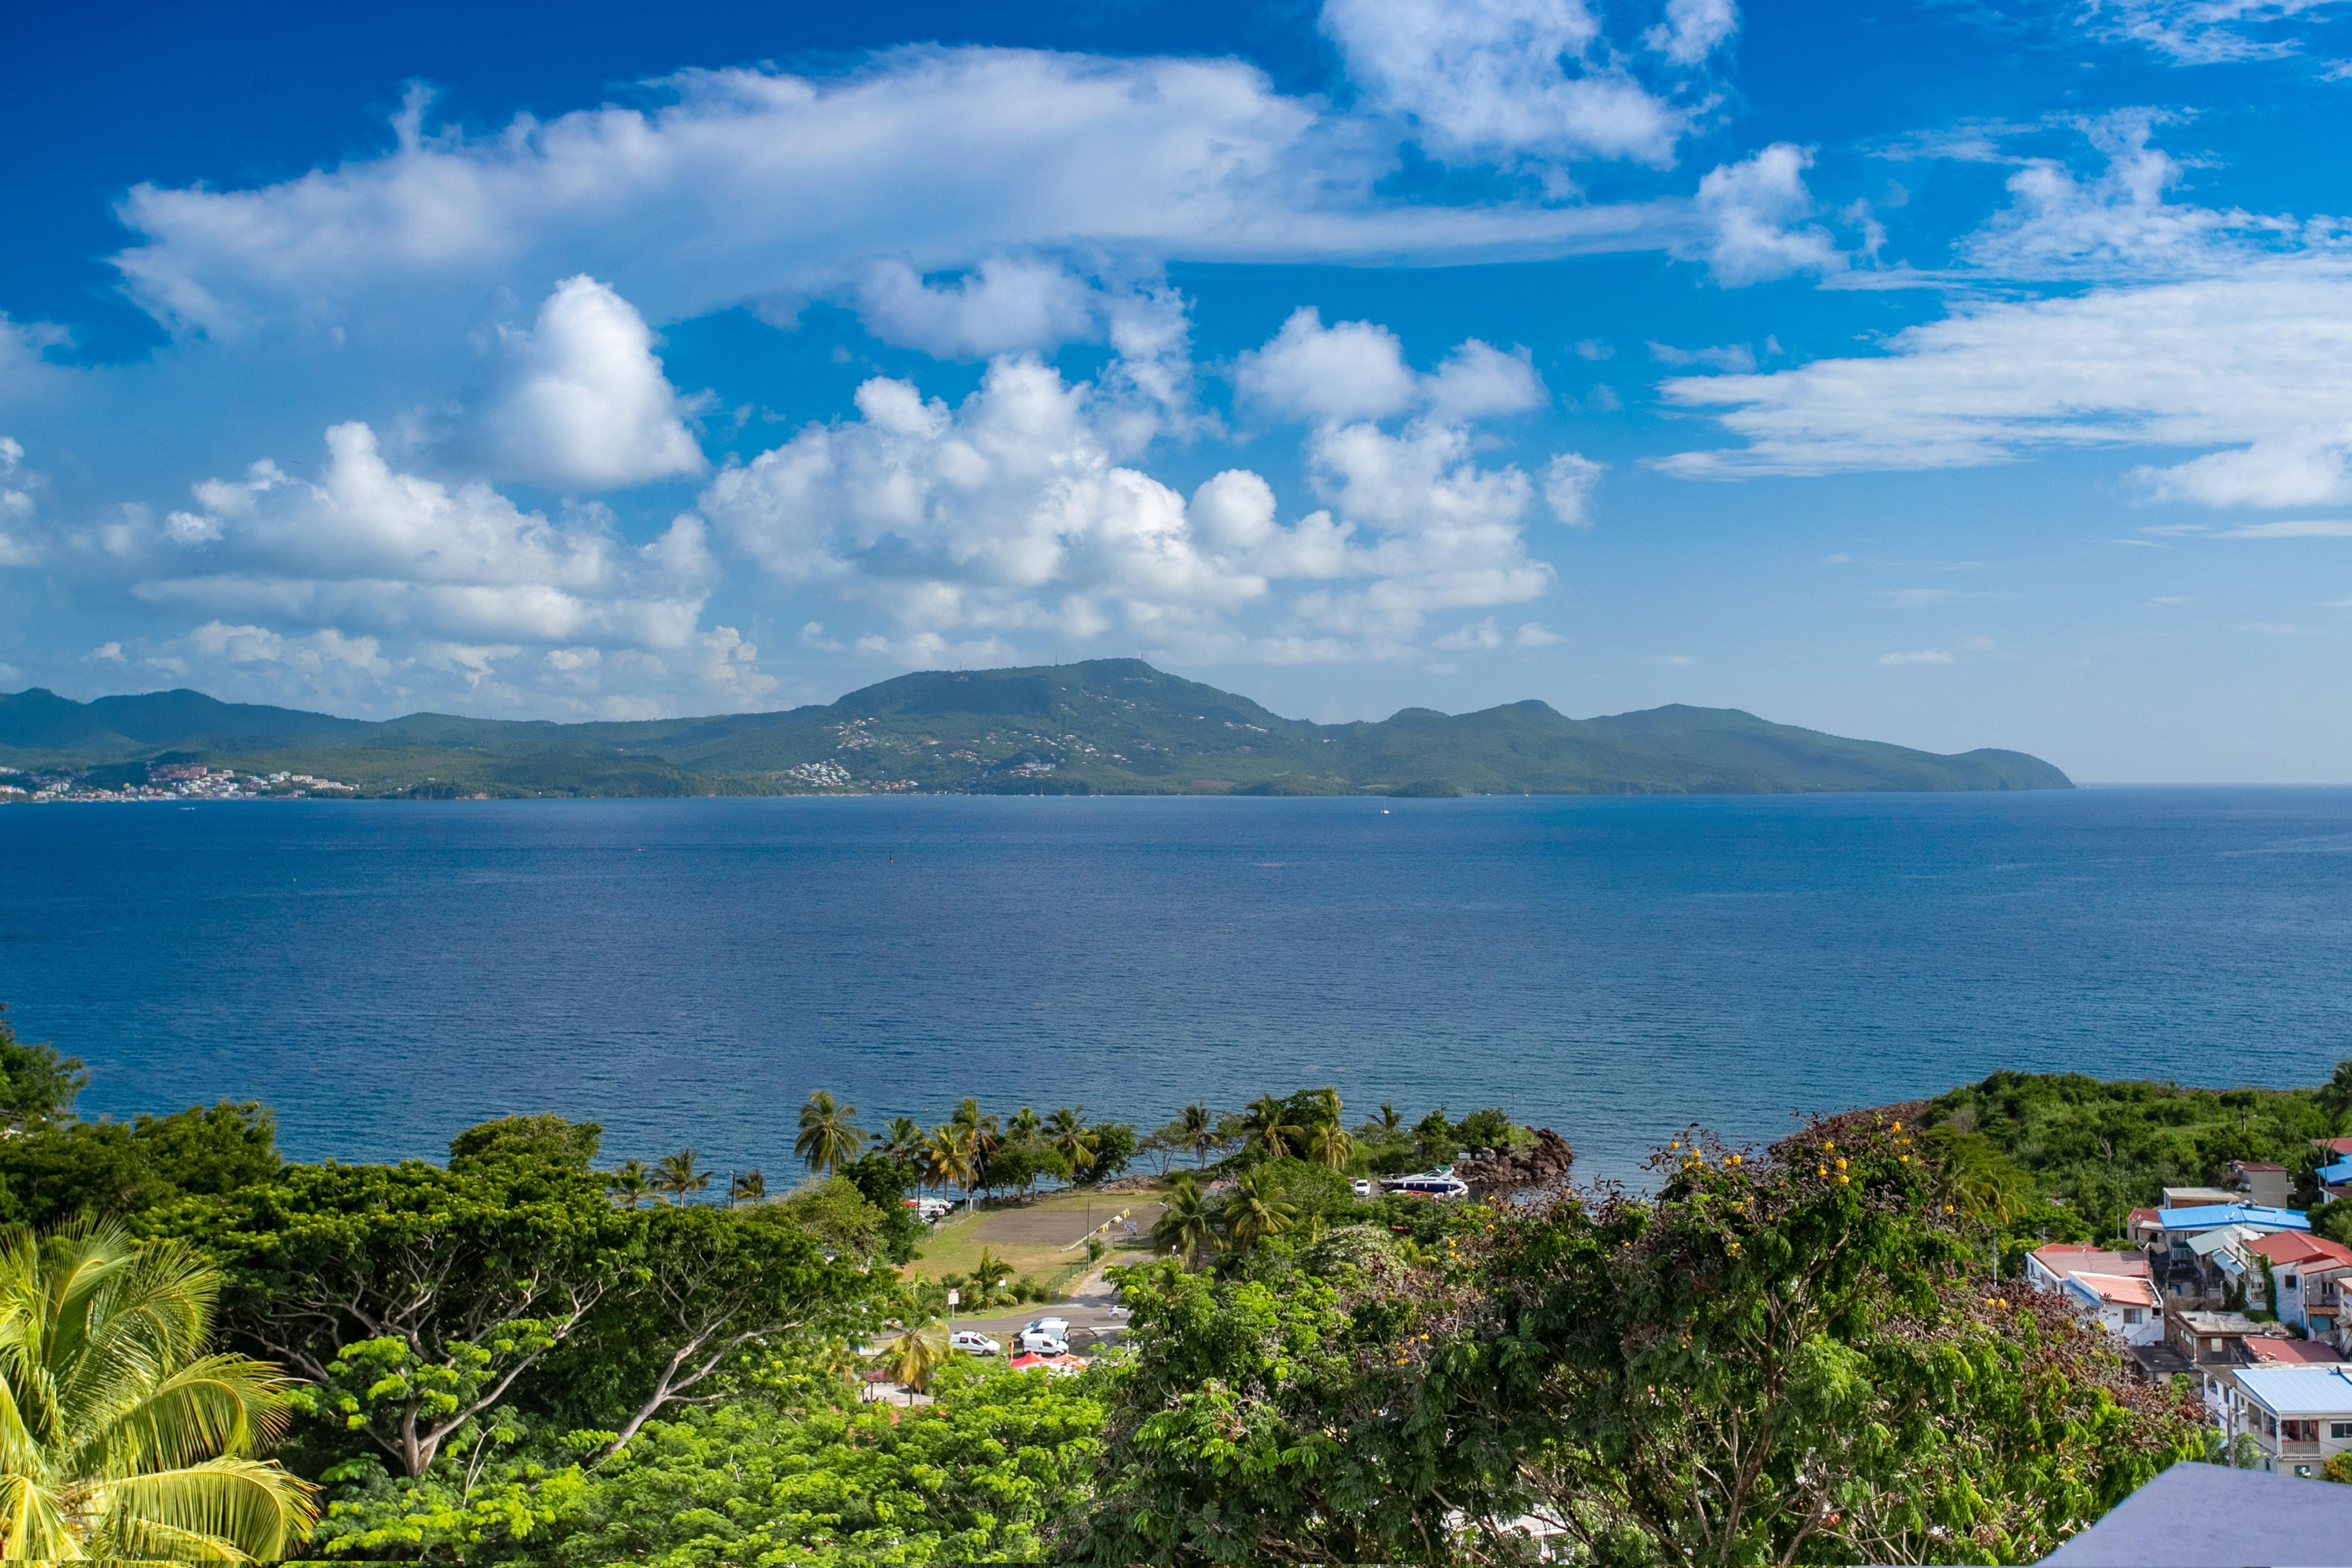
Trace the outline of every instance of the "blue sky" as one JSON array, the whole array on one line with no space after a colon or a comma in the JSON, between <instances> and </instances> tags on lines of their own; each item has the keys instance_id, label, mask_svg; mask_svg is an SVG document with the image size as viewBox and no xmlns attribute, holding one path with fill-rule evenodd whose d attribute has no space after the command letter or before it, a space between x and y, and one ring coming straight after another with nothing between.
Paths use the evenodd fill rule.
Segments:
<instances>
[{"instance_id":1,"label":"blue sky","mask_svg":"<svg viewBox=\"0 0 2352 1568\"><path fill-rule=\"evenodd\" d=\"M1805 7L1717 0L1327 0L1281 5L774 7L244 7L235 26L181 6L32 16L5 125L8 235L0 263L0 690L40 684L75 696L176 685L362 716L645 716L816 702L905 669L1135 654L1317 719L1541 697L1575 715L1689 701L1940 749L2014 745L2093 780L2352 779L2352 216L2344 139L2352 7L2300 1Z\"/></svg>"}]
</instances>

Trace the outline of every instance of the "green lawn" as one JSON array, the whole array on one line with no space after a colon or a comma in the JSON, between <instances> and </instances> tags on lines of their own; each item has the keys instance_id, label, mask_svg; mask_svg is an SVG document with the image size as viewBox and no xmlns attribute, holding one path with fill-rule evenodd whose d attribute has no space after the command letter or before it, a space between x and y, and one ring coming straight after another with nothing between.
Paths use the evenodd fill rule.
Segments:
<instances>
[{"instance_id":1,"label":"green lawn","mask_svg":"<svg viewBox=\"0 0 2352 1568\"><path fill-rule=\"evenodd\" d=\"M1059 1291L1084 1271L1088 1260L1084 1246L1068 1247L1087 1235L1090 1222L1098 1226L1124 1209L1136 1220L1140 1236L1147 1236L1159 1205L1151 1194L1089 1195L1082 1192L1053 1195L1033 1204L961 1214L937 1227L907 1272L913 1278L935 1279L945 1273L969 1274L977 1267L982 1248L992 1250L1015 1276L1033 1275L1050 1289ZM1118 1243L1106 1237L1116 1251Z\"/></svg>"}]
</instances>

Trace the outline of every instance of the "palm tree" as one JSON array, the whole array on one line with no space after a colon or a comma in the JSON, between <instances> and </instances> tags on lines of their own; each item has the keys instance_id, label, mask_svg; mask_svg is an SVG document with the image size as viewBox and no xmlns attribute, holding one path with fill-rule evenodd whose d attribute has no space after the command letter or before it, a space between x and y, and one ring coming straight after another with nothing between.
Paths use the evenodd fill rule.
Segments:
<instances>
[{"instance_id":1,"label":"palm tree","mask_svg":"<svg viewBox=\"0 0 2352 1568\"><path fill-rule=\"evenodd\" d=\"M1309 1156L1328 1170L1337 1171L1343 1169L1352 1155L1353 1145L1351 1136L1335 1120L1318 1123L1308 1137Z\"/></svg>"},{"instance_id":2,"label":"palm tree","mask_svg":"<svg viewBox=\"0 0 2352 1568\"><path fill-rule=\"evenodd\" d=\"M1402 1113L1397 1111L1392 1103L1383 1102L1379 1108L1376 1121L1371 1124L1381 1134L1392 1135L1403 1126Z\"/></svg>"},{"instance_id":3,"label":"palm tree","mask_svg":"<svg viewBox=\"0 0 2352 1568\"><path fill-rule=\"evenodd\" d=\"M681 1206L688 1195L707 1189L710 1181L710 1173L698 1167L697 1152L690 1148L662 1157L657 1163L651 1183L655 1190L671 1195L674 1206Z\"/></svg>"},{"instance_id":4,"label":"palm tree","mask_svg":"<svg viewBox=\"0 0 2352 1568\"><path fill-rule=\"evenodd\" d=\"M1204 1168L1206 1152L1217 1142L1216 1119L1204 1103L1195 1103L1183 1107L1177 1119L1182 1139L1196 1154L1196 1166Z\"/></svg>"},{"instance_id":5,"label":"palm tree","mask_svg":"<svg viewBox=\"0 0 2352 1568\"><path fill-rule=\"evenodd\" d=\"M1083 1106L1057 1108L1046 1121L1046 1128L1052 1146L1067 1160L1074 1176L1082 1176L1094 1163L1097 1138L1087 1129Z\"/></svg>"},{"instance_id":6,"label":"palm tree","mask_svg":"<svg viewBox=\"0 0 2352 1568\"><path fill-rule=\"evenodd\" d=\"M945 1124L931 1132L925 1149L928 1176L931 1185L943 1188L952 1186L969 1193L975 1175L974 1133Z\"/></svg>"},{"instance_id":7,"label":"palm tree","mask_svg":"<svg viewBox=\"0 0 2352 1568\"><path fill-rule=\"evenodd\" d=\"M828 1091L820 1089L811 1092L799 1113L799 1132L793 1149L811 1170L829 1173L856 1158L866 1134L849 1120L856 1114L856 1106L838 1103Z\"/></svg>"},{"instance_id":8,"label":"palm tree","mask_svg":"<svg viewBox=\"0 0 2352 1568\"><path fill-rule=\"evenodd\" d=\"M1304 1129L1285 1120L1287 1109L1282 1102L1267 1092L1248 1106L1244 1118L1244 1126L1252 1144L1260 1145L1268 1155L1278 1156L1287 1152L1291 1138L1305 1138Z\"/></svg>"},{"instance_id":9,"label":"palm tree","mask_svg":"<svg viewBox=\"0 0 2352 1568\"><path fill-rule=\"evenodd\" d=\"M982 1247L973 1270L972 1279L976 1295L980 1302L985 1303L993 1299L1003 1287L1000 1282L1010 1280L1012 1270L992 1249Z\"/></svg>"},{"instance_id":10,"label":"palm tree","mask_svg":"<svg viewBox=\"0 0 2352 1568\"><path fill-rule=\"evenodd\" d=\"M1959 1207L1972 1218L1998 1228L2006 1228L2022 1216L2032 1201L2032 1179L1983 1134L1951 1135L1946 1127L1930 1131L1931 1145L1942 1154L1948 1185Z\"/></svg>"},{"instance_id":11,"label":"palm tree","mask_svg":"<svg viewBox=\"0 0 2352 1568\"><path fill-rule=\"evenodd\" d=\"M638 1207L652 1186L648 1168L641 1159L633 1158L626 1161L615 1171L606 1176L604 1181L615 1202L633 1209Z\"/></svg>"},{"instance_id":12,"label":"palm tree","mask_svg":"<svg viewBox=\"0 0 2352 1568\"><path fill-rule=\"evenodd\" d=\"M1015 1142L1035 1139L1041 1136L1045 1123L1031 1106L1024 1105L1009 1120L1006 1125L1006 1142Z\"/></svg>"},{"instance_id":13,"label":"palm tree","mask_svg":"<svg viewBox=\"0 0 2352 1568\"><path fill-rule=\"evenodd\" d=\"M42 1236L13 1227L0 1242L0 1552L16 1559L279 1559L310 1535L315 1490L274 1462L253 1457L284 1430L290 1383L271 1364L232 1354L206 1354L221 1275L193 1250L174 1242L136 1247L120 1224L81 1219Z\"/></svg>"},{"instance_id":14,"label":"palm tree","mask_svg":"<svg viewBox=\"0 0 2352 1568\"><path fill-rule=\"evenodd\" d=\"M925 1392L929 1378L940 1361L940 1353L937 1344L919 1328L910 1327L893 1340L885 1351L885 1364L894 1382L914 1393Z\"/></svg>"},{"instance_id":15,"label":"palm tree","mask_svg":"<svg viewBox=\"0 0 2352 1568\"><path fill-rule=\"evenodd\" d=\"M2352 1113L2352 1060L2338 1061L2328 1083L2320 1088L2315 1098L2317 1103L2336 1124L2341 1125L2347 1113Z\"/></svg>"},{"instance_id":16,"label":"palm tree","mask_svg":"<svg viewBox=\"0 0 2352 1568\"><path fill-rule=\"evenodd\" d=\"M1223 1215L1236 1244L1245 1249L1263 1239L1287 1231L1297 1220L1297 1207L1282 1197L1268 1171L1263 1166L1243 1176L1223 1207Z\"/></svg>"},{"instance_id":17,"label":"palm tree","mask_svg":"<svg viewBox=\"0 0 2352 1568\"><path fill-rule=\"evenodd\" d=\"M730 1207L739 1202L757 1205L765 1200L766 1191L763 1174L757 1166L731 1177L728 1202Z\"/></svg>"},{"instance_id":18,"label":"palm tree","mask_svg":"<svg viewBox=\"0 0 2352 1568\"><path fill-rule=\"evenodd\" d=\"M1197 1270L1201 1259L1214 1240L1212 1218L1198 1182L1191 1173L1180 1173L1152 1229L1153 1243L1160 1250L1182 1254L1188 1269Z\"/></svg>"},{"instance_id":19,"label":"palm tree","mask_svg":"<svg viewBox=\"0 0 2352 1568\"><path fill-rule=\"evenodd\" d=\"M999 1118L993 1113L982 1113L976 1098L967 1097L960 1102L950 1124L967 1133L972 1154L972 1185L992 1186L988 1178L988 1163L1003 1145Z\"/></svg>"},{"instance_id":20,"label":"palm tree","mask_svg":"<svg viewBox=\"0 0 2352 1568\"><path fill-rule=\"evenodd\" d=\"M919 1124L910 1117L901 1115L891 1120L882 1133L873 1134L873 1140L878 1151L895 1166L918 1168L922 1165L925 1135Z\"/></svg>"}]
</instances>

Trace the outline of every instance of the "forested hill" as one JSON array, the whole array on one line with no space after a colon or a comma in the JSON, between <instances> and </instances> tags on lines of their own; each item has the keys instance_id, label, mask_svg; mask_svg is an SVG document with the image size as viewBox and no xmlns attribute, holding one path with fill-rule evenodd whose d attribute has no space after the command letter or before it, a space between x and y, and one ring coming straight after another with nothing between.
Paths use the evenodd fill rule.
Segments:
<instances>
[{"instance_id":1,"label":"forested hill","mask_svg":"<svg viewBox=\"0 0 2352 1568\"><path fill-rule=\"evenodd\" d=\"M1410 707L1383 721L1326 726L1278 716L1247 698L1165 674L1139 660L1103 660L1061 666L905 674L820 707L672 720L555 725L421 714L380 723L219 701L188 690L73 702L39 688L0 696L0 762L24 769L98 768L119 781L167 757L258 772L282 769L350 781L365 793L673 795L877 790L1246 794L1695 793L2065 789L2072 783L2057 768L2023 753L1989 748L1946 756L1769 723L1738 710L1674 706L1577 721L1535 700L1456 716Z\"/></svg>"}]
</instances>

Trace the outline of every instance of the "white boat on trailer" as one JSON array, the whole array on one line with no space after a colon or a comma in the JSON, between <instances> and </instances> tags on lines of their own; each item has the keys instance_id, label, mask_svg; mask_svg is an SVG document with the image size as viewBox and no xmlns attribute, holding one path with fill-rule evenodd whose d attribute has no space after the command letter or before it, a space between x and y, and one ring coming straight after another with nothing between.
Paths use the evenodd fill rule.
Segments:
<instances>
[{"instance_id":1,"label":"white boat on trailer","mask_svg":"<svg viewBox=\"0 0 2352 1568\"><path fill-rule=\"evenodd\" d=\"M1441 1198L1467 1197L1471 1190L1467 1184L1453 1175L1448 1166L1440 1170L1381 1178L1380 1186L1383 1192Z\"/></svg>"}]
</instances>

